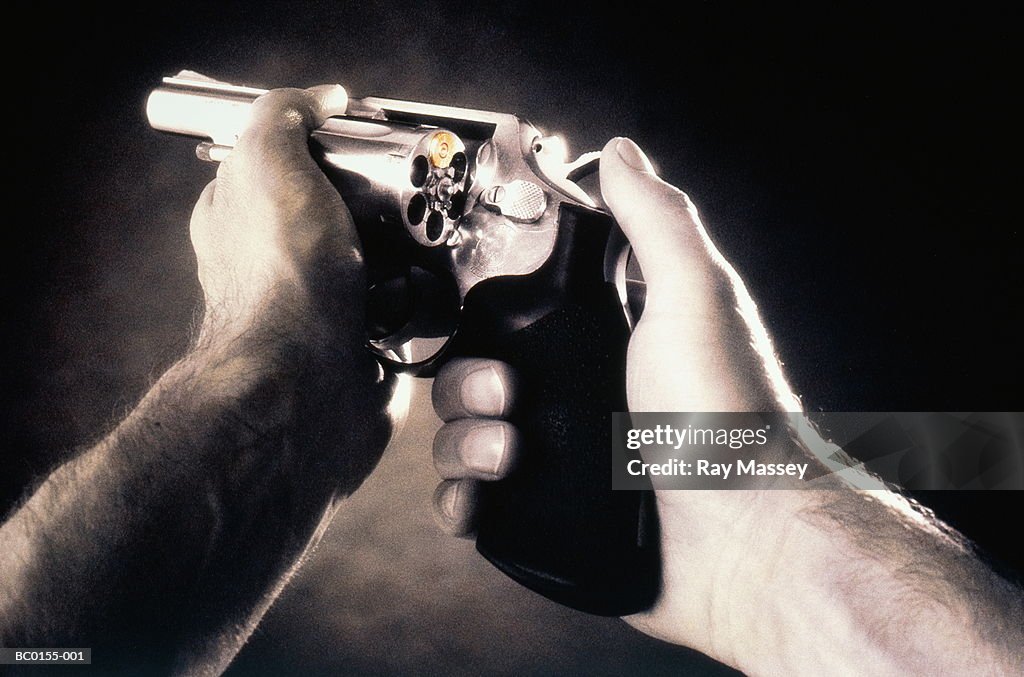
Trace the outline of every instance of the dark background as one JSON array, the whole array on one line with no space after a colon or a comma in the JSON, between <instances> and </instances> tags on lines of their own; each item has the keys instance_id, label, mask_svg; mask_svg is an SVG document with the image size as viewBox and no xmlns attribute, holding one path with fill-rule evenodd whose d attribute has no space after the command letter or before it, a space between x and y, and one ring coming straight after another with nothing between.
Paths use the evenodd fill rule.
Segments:
<instances>
[{"instance_id":1,"label":"dark background","mask_svg":"<svg viewBox=\"0 0 1024 677\"><path fill-rule=\"evenodd\" d=\"M574 153L599 148L613 135L629 135L648 151L664 178L688 190L720 246L744 275L776 340L792 381L810 411L1020 411L1021 234L1015 206L1018 159L1014 20L984 6L906 10L822 7L781 10L672 6L672 12L631 3L607 9L558 3L289 3L181 3L117 12L35 8L22 27L31 46L8 56L7 203L2 408L2 506L9 507L27 484L74 448L100 437L184 349L199 296L187 225L192 205L214 168L195 162L190 142L151 132L143 116L145 96L161 77L186 67L226 80L265 87L340 82L355 96L370 94L517 112L547 131L564 133ZM529 673L670 674L681 664L710 669L687 653L642 637L617 621L588 618L540 600L504 580L476 557L470 544L441 538L428 517L432 482L427 441L437 423L420 382L410 424L371 479L342 511L327 538L238 659L231 674ZM947 492L925 498L1012 572L1023 566L1009 548L1023 502L1018 492Z\"/></svg>"}]
</instances>

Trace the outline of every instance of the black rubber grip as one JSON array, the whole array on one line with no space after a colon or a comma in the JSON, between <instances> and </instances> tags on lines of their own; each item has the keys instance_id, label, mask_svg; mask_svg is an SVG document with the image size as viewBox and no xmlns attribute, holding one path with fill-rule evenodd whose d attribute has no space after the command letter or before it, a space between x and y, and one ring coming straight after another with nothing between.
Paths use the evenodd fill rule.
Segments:
<instances>
[{"instance_id":1,"label":"black rubber grip","mask_svg":"<svg viewBox=\"0 0 1024 677\"><path fill-rule=\"evenodd\" d=\"M511 417L523 437L521 463L507 480L484 485L478 521L477 549L499 569L529 588L559 603L594 614L621 616L649 608L657 594L660 580L656 525L651 491L611 490L611 412L626 411L624 379L628 331L617 294L602 278L603 244L607 237L592 223L586 228L568 214L560 227L560 252L548 269L527 280L510 279L497 283L466 306L469 327L460 341L465 354L498 359L512 365L519 379L516 409ZM494 332L501 312L519 319Z\"/></svg>"}]
</instances>

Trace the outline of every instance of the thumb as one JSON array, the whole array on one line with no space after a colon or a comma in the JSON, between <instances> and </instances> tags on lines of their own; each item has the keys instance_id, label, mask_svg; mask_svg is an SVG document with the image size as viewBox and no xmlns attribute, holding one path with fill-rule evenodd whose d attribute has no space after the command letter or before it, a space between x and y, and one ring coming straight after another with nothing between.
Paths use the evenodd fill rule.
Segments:
<instances>
[{"instance_id":1,"label":"thumb","mask_svg":"<svg viewBox=\"0 0 1024 677\"><path fill-rule=\"evenodd\" d=\"M348 99L346 91L339 85L323 85L307 89L275 89L258 98L252 105L249 120L229 158L230 163L247 165L271 176L283 175L296 170L312 170L315 166L308 149L309 135L331 116L344 113Z\"/></svg>"},{"instance_id":2,"label":"thumb","mask_svg":"<svg viewBox=\"0 0 1024 677\"><path fill-rule=\"evenodd\" d=\"M602 196L633 248L648 288L648 301L665 296L675 297L696 283L706 284L712 273L716 251L706 234L696 208L685 193L660 179L643 151L629 138L614 138L605 145L600 158L600 180Z\"/></svg>"},{"instance_id":3,"label":"thumb","mask_svg":"<svg viewBox=\"0 0 1024 677\"><path fill-rule=\"evenodd\" d=\"M305 89L275 89L259 97L252 105L250 122L247 131L256 136L265 131L278 136L291 137L295 140L303 140L315 129L321 126L332 115L344 114L347 108L348 98L346 90L340 85L321 85Z\"/></svg>"}]
</instances>

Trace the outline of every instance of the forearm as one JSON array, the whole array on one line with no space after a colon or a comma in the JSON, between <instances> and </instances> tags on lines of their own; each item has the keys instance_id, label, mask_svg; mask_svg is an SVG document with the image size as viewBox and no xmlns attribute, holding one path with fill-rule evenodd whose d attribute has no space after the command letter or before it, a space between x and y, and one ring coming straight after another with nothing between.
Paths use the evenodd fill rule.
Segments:
<instances>
[{"instance_id":1,"label":"forearm","mask_svg":"<svg viewBox=\"0 0 1024 677\"><path fill-rule=\"evenodd\" d=\"M1015 674L1024 642L1024 597L1018 588L994 574L955 535L933 519L910 509L908 502L893 493L838 490L771 492L767 499L780 509L768 519L778 522L773 530L762 524L756 536L758 555L718 580L737 594L718 596L728 608L719 647L735 665L754 674Z\"/></svg>"},{"instance_id":2,"label":"forearm","mask_svg":"<svg viewBox=\"0 0 1024 677\"><path fill-rule=\"evenodd\" d=\"M293 340L283 332L247 333L215 344L201 338L199 347L170 369L122 424L100 444L59 468L0 530L0 631L6 645L136 647L142 651L133 658L181 668L197 658L217 663L230 658L287 577L338 495L352 491L377 458L345 453L350 445L373 446L364 436L372 426L368 422L345 420L344 396L363 375L333 371L330 341Z\"/></svg>"},{"instance_id":3,"label":"forearm","mask_svg":"<svg viewBox=\"0 0 1024 677\"><path fill-rule=\"evenodd\" d=\"M933 519L913 509L903 497L883 489L868 491L852 489L834 475L825 475L822 489L702 492L659 491L659 512L663 517L664 590L673 590L650 612L630 619L636 626L659 637L689 645L753 675L792 674L1017 674L1024 645L1024 599L1019 589L992 573L957 536ZM629 357L636 364L651 358L630 384L630 408L654 411L800 411L751 300L731 268L706 266L707 275L689 285L697 291L683 308L663 305L644 315L632 340ZM806 449L796 445L778 455L787 460L804 457L818 471L838 473L864 487L881 484L855 468L845 468L835 447ZM665 346L681 340L691 350L655 353L646 346Z\"/></svg>"}]
</instances>

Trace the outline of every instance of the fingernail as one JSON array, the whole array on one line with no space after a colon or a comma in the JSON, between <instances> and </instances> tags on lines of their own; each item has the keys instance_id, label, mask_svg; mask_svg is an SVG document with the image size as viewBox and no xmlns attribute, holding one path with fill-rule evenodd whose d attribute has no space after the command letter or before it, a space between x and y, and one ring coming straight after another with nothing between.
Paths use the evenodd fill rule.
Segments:
<instances>
[{"instance_id":1,"label":"fingernail","mask_svg":"<svg viewBox=\"0 0 1024 677\"><path fill-rule=\"evenodd\" d=\"M491 367L483 367L469 374L462 382L460 394L462 403L471 414L490 416L498 416L503 414L506 402L503 384L496 371Z\"/></svg>"},{"instance_id":2,"label":"fingernail","mask_svg":"<svg viewBox=\"0 0 1024 677\"><path fill-rule=\"evenodd\" d=\"M461 456L468 467L479 472L496 476L500 470L505 457L505 448L506 444L504 426L492 424L482 424L470 430L462 439Z\"/></svg>"},{"instance_id":3,"label":"fingernail","mask_svg":"<svg viewBox=\"0 0 1024 677\"><path fill-rule=\"evenodd\" d=\"M619 156L627 165L636 170L653 174L654 170L652 165L647 157L641 149L631 140L627 138L620 138L616 145L616 150Z\"/></svg>"},{"instance_id":4,"label":"fingernail","mask_svg":"<svg viewBox=\"0 0 1024 677\"><path fill-rule=\"evenodd\" d=\"M454 483L444 487L440 502L442 511L447 518L452 519L456 516L456 504L458 497L458 493L459 483Z\"/></svg>"},{"instance_id":5,"label":"fingernail","mask_svg":"<svg viewBox=\"0 0 1024 677\"><path fill-rule=\"evenodd\" d=\"M326 100L327 104L334 108L347 108L348 96L347 91L341 84L333 84Z\"/></svg>"},{"instance_id":6,"label":"fingernail","mask_svg":"<svg viewBox=\"0 0 1024 677\"><path fill-rule=\"evenodd\" d=\"M319 85L309 88L305 91L312 95L316 102L318 120L318 124L322 124L328 117L345 114L348 106L348 95L344 87L338 84L332 85Z\"/></svg>"}]
</instances>

